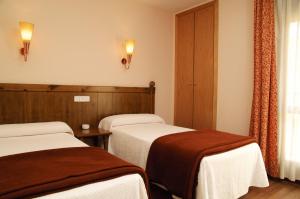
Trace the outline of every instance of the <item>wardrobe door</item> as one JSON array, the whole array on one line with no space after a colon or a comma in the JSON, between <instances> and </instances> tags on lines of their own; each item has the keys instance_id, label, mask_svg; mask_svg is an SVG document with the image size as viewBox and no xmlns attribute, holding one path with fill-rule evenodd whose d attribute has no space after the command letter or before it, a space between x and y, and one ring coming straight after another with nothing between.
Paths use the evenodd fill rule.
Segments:
<instances>
[{"instance_id":1,"label":"wardrobe door","mask_svg":"<svg viewBox=\"0 0 300 199\"><path fill-rule=\"evenodd\" d=\"M214 33L215 35L214 26L214 17L215 15L214 4L210 4L200 9L195 12L195 37L194 72L194 107L193 124L193 128L197 129L206 128L214 128L214 66Z\"/></svg>"},{"instance_id":2,"label":"wardrobe door","mask_svg":"<svg viewBox=\"0 0 300 199\"><path fill-rule=\"evenodd\" d=\"M176 125L186 127L193 128L193 79L194 51L194 13L186 13L188 14L176 15L176 57L175 80L175 116L174 121Z\"/></svg>"}]
</instances>

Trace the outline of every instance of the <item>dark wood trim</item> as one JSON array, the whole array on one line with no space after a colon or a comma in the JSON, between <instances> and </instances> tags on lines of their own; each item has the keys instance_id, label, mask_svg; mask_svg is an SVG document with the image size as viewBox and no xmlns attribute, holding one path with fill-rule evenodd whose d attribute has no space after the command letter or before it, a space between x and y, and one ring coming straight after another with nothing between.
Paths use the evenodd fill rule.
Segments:
<instances>
[{"instance_id":1,"label":"dark wood trim","mask_svg":"<svg viewBox=\"0 0 300 199\"><path fill-rule=\"evenodd\" d=\"M100 93L98 92L105 93L143 93L152 92L151 89L156 85L149 85L149 87L134 87L102 86L90 86L68 85L57 85L35 84L12 84L0 83L0 91L19 91L24 92L22 91L43 92L85 92Z\"/></svg>"},{"instance_id":2,"label":"dark wood trim","mask_svg":"<svg viewBox=\"0 0 300 199\"><path fill-rule=\"evenodd\" d=\"M151 97L151 102L150 102L152 105L151 109L151 113L155 113L155 82L153 81L152 80L149 84L150 93Z\"/></svg>"}]
</instances>

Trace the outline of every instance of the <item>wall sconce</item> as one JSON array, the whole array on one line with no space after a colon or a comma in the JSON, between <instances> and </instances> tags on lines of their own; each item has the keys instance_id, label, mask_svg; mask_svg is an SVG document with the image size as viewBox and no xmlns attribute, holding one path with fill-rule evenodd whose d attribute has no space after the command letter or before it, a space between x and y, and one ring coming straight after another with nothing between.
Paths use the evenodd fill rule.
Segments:
<instances>
[{"instance_id":1,"label":"wall sconce","mask_svg":"<svg viewBox=\"0 0 300 199\"><path fill-rule=\"evenodd\" d=\"M127 40L125 44L126 54L127 54L127 58L123 58L121 61L125 68L125 69L129 69L132 58L133 52L134 52L135 42L134 40Z\"/></svg>"},{"instance_id":2,"label":"wall sconce","mask_svg":"<svg viewBox=\"0 0 300 199\"><path fill-rule=\"evenodd\" d=\"M20 53L24 56L25 63L27 60L27 58L29 51L30 42L32 38L33 28L34 30L34 25L31 23L25 22L21 21L23 22L19 22L21 37L23 44L23 48L20 49Z\"/></svg>"}]
</instances>

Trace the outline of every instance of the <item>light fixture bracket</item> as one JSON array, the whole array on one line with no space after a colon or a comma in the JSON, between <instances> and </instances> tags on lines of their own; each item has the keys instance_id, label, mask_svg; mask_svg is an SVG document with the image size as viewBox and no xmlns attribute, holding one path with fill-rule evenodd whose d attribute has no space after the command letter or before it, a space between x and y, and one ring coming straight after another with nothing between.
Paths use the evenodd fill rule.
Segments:
<instances>
[{"instance_id":1,"label":"light fixture bracket","mask_svg":"<svg viewBox=\"0 0 300 199\"><path fill-rule=\"evenodd\" d=\"M128 53L127 58L122 58L121 62L124 66L126 70L127 68L127 71L130 67L131 59L132 59L132 55L130 53L129 55Z\"/></svg>"},{"instance_id":2,"label":"light fixture bracket","mask_svg":"<svg viewBox=\"0 0 300 199\"><path fill-rule=\"evenodd\" d=\"M22 54L24 57L25 63L27 60L27 59L29 51L30 42L23 42L23 45L24 47L20 49L21 56Z\"/></svg>"}]
</instances>

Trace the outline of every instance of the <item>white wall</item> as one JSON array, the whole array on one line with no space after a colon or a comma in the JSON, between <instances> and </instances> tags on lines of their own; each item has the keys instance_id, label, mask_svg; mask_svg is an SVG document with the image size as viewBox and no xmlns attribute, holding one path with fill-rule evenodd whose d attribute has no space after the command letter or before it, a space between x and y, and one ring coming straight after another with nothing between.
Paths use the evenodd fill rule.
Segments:
<instances>
[{"instance_id":1,"label":"white wall","mask_svg":"<svg viewBox=\"0 0 300 199\"><path fill-rule=\"evenodd\" d=\"M140 86L148 86L149 81L154 80L157 86L156 101L156 113L162 116L169 122L173 122L173 51L174 47L173 20L173 14L138 2L129 0L31 0L0 0L0 83L34 83L57 84L99 85ZM20 19L34 23L35 27L27 64L25 63L18 51L21 46L18 25ZM130 37L136 40L136 53L134 54L130 70L126 71L120 63L123 53L122 42Z\"/></svg>"},{"instance_id":2,"label":"white wall","mask_svg":"<svg viewBox=\"0 0 300 199\"><path fill-rule=\"evenodd\" d=\"M153 80L157 83L156 106L156 112L163 117L170 123L173 121L174 49L174 19L171 13L134 1L112 0L108 1L100 0L70 0L0 0L0 82L17 83L85 84L90 85L147 86L149 81ZM242 134L248 134L251 109L253 73L253 0L219 0L219 56L217 129L235 132ZM18 23L21 19L35 23L35 29L28 62L24 62L18 51L21 46L18 29ZM131 69L127 71L123 69L120 60L124 52L120 44L127 38L134 38L136 42L136 52L133 58Z\"/></svg>"},{"instance_id":3,"label":"white wall","mask_svg":"<svg viewBox=\"0 0 300 199\"><path fill-rule=\"evenodd\" d=\"M219 0L219 57L218 80L218 97L217 120L217 129L227 131L235 132L239 134L247 135L249 131L252 97L253 71L253 21L254 7L252 0Z\"/></svg>"}]
</instances>

